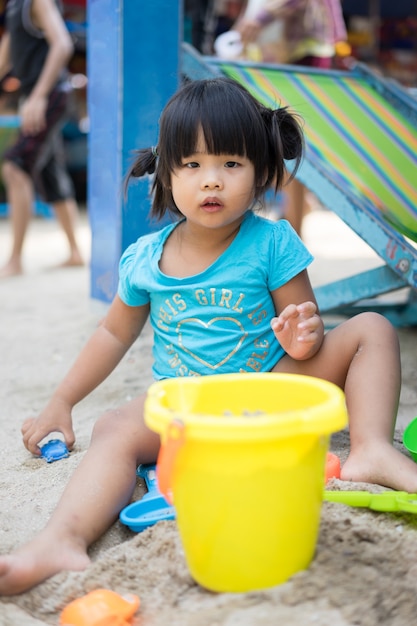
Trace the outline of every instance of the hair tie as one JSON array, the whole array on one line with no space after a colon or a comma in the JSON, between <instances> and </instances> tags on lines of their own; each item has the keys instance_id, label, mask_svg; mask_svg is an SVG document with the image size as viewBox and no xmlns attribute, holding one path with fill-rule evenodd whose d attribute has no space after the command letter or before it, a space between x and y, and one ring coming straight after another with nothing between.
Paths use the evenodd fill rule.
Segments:
<instances>
[{"instance_id":1,"label":"hair tie","mask_svg":"<svg viewBox=\"0 0 417 626\"><path fill-rule=\"evenodd\" d=\"M156 158L158 157L157 147L156 146L152 146L151 151L152 151L152 155Z\"/></svg>"}]
</instances>

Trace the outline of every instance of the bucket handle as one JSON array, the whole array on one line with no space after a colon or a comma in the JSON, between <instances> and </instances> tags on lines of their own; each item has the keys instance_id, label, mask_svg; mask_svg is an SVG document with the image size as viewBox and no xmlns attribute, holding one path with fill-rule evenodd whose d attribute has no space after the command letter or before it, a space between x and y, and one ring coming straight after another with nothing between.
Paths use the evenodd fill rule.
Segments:
<instances>
[{"instance_id":1,"label":"bucket handle","mask_svg":"<svg viewBox=\"0 0 417 626\"><path fill-rule=\"evenodd\" d=\"M172 475L176 457L179 450L182 446L185 440L185 427L183 422L178 419L173 419L168 425L166 433L166 440L161 445L158 456L156 470L158 486L159 489L170 505L173 505L173 496L171 482Z\"/></svg>"}]
</instances>

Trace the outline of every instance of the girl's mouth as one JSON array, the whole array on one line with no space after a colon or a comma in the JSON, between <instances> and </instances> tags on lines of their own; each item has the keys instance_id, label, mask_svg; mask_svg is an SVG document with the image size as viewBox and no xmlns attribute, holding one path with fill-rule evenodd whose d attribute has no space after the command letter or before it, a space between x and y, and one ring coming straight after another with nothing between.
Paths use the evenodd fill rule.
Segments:
<instances>
[{"instance_id":1,"label":"girl's mouth","mask_svg":"<svg viewBox=\"0 0 417 626\"><path fill-rule=\"evenodd\" d=\"M223 205L218 199L214 198L208 198L200 205L202 209L203 209L208 212L215 212L222 208L224 206Z\"/></svg>"}]
</instances>

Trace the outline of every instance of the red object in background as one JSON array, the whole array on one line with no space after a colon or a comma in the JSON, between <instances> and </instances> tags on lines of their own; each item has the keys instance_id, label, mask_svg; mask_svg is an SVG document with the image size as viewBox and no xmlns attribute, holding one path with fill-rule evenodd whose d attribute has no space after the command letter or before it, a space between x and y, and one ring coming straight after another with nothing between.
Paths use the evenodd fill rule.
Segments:
<instances>
[{"instance_id":1,"label":"red object in background","mask_svg":"<svg viewBox=\"0 0 417 626\"><path fill-rule=\"evenodd\" d=\"M341 463L339 458L335 453L328 452L326 457L325 476L325 482L327 483L331 478L335 478L340 479L341 467Z\"/></svg>"},{"instance_id":2,"label":"red object in background","mask_svg":"<svg viewBox=\"0 0 417 626\"><path fill-rule=\"evenodd\" d=\"M242 10L243 3L242 0L228 0L226 4L226 13L227 17L233 21L235 21L239 16Z\"/></svg>"},{"instance_id":3,"label":"red object in background","mask_svg":"<svg viewBox=\"0 0 417 626\"><path fill-rule=\"evenodd\" d=\"M417 46L417 17L410 16L402 19L386 18L382 19L379 32L380 44L380 49L399 49L416 50Z\"/></svg>"}]
</instances>

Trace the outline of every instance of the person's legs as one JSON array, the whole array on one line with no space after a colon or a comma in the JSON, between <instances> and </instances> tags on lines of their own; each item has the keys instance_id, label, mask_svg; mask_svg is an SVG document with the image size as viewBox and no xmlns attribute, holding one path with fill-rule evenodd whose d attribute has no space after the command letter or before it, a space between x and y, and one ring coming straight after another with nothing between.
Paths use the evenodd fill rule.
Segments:
<instances>
[{"instance_id":1,"label":"person's legs","mask_svg":"<svg viewBox=\"0 0 417 626\"><path fill-rule=\"evenodd\" d=\"M5 161L2 166L2 176L6 190L7 200L11 214L12 234L13 240L11 253L8 261L4 267L0 270L0 278L13 276L21 274L23 270L22 265L22 254L25 237L31 216L34 197L33 183L29 175L14 163L10 161Z\"/></svg>"},{"instance_id":2,"label":"person's legs","mask_svg":"<svg viewBox=\"0 0 417 626\"><path fill-rule=\"evenodd\" d=\"M78 209L74 196L73 185L66 168L64 147L60 128L66 112L68 103L68 93L58 88L50 93L46 115L47 125L42 132L33 136L24 135L20 132L15 143L5 151L2 172L12 217L13 231L13 248L10 260L0 272L0 278L22 273L21 257L24 239L31 214L35 193L54 207L59 222L63 229L68 241L70 250L69 257L63 266L83 265L83 260L76 241L74 224Z\"/></svg>"},{"instance_id":3,"label":"person's legs","mask_svg":"<svg viewBox=\"0 0 417 626\"><path fill-rule=\"evenodd\" d=\"M392 440L398 406L401 381L400 351L397 335L393 327L385 318L375 313L364 313L354 317L327 333L322 347L316 356L305 361L295 361L286 355L273 370L308 375L326 379L344 389L349 419L351 449L348 457L342 468L341 475L342 480L374 483L395 489L417 492L417 464L393 447Z\"/></svg>"},{"instance_id":4,"label":"person's legs","mask_svg":"<svg viewBox=\"0 0 417 626\"><path fill-rule=\"evenodd\" d=\"M137 464L155 462L159 449L160 437L148 429L143 420L143 410L145 395L118 409L104 414L95 425L90 446L67 486L48 524L35 538L10 555L0 557L0 595L13 595L24 591L63 570L81 570L86 568L90 562L87 552L88 547L104 533L117 518L120 511L129 501L134 491Z\"/></svg>"},{"instance_id":5,"label":"person's legs","mask_svg":"<svg viewBox=\"0 0 417 626\"><path fill-rule=\"evenodd\" d=\"M46 146L40 156L34 172L34 177L43 197L53 206L55 213L67 239L69 247L69 255L67 259L60 267L66 267L83 265L83 261L76 237L76 223L78 216L78 206L74 196L74 188L66 167L66 161L62 134L59 127L55 127L51 132Z\"/></svg>"},{"instance_id":6,"label":"person's legs","mask_svg":"<svg viewBox=\"0 0 417 626\"><path fill-rule=\"evenodd\" d=\"M306 202L306 190L303 184L298 179L293 179L284 188L284 192L286 196L284 214L284 218L290 222L297 234L301 237L302 231L302 225L304 216L308 210Z\"/></svg>"},{"instance_id":7,"label":"person's legs","mask_svg":"<svg viewBox=\"0 0 417 626\"><path fill-rule=\"evenodd\" d=\"M78 206L74 198L68 198L68 199L55 202L53 206L55 213L68 241L70 251L68 259L62 265L63 267L80 266L84 264L84 262L75 235L76 223L78 215Z\"/></svg>"}]
</instances>

